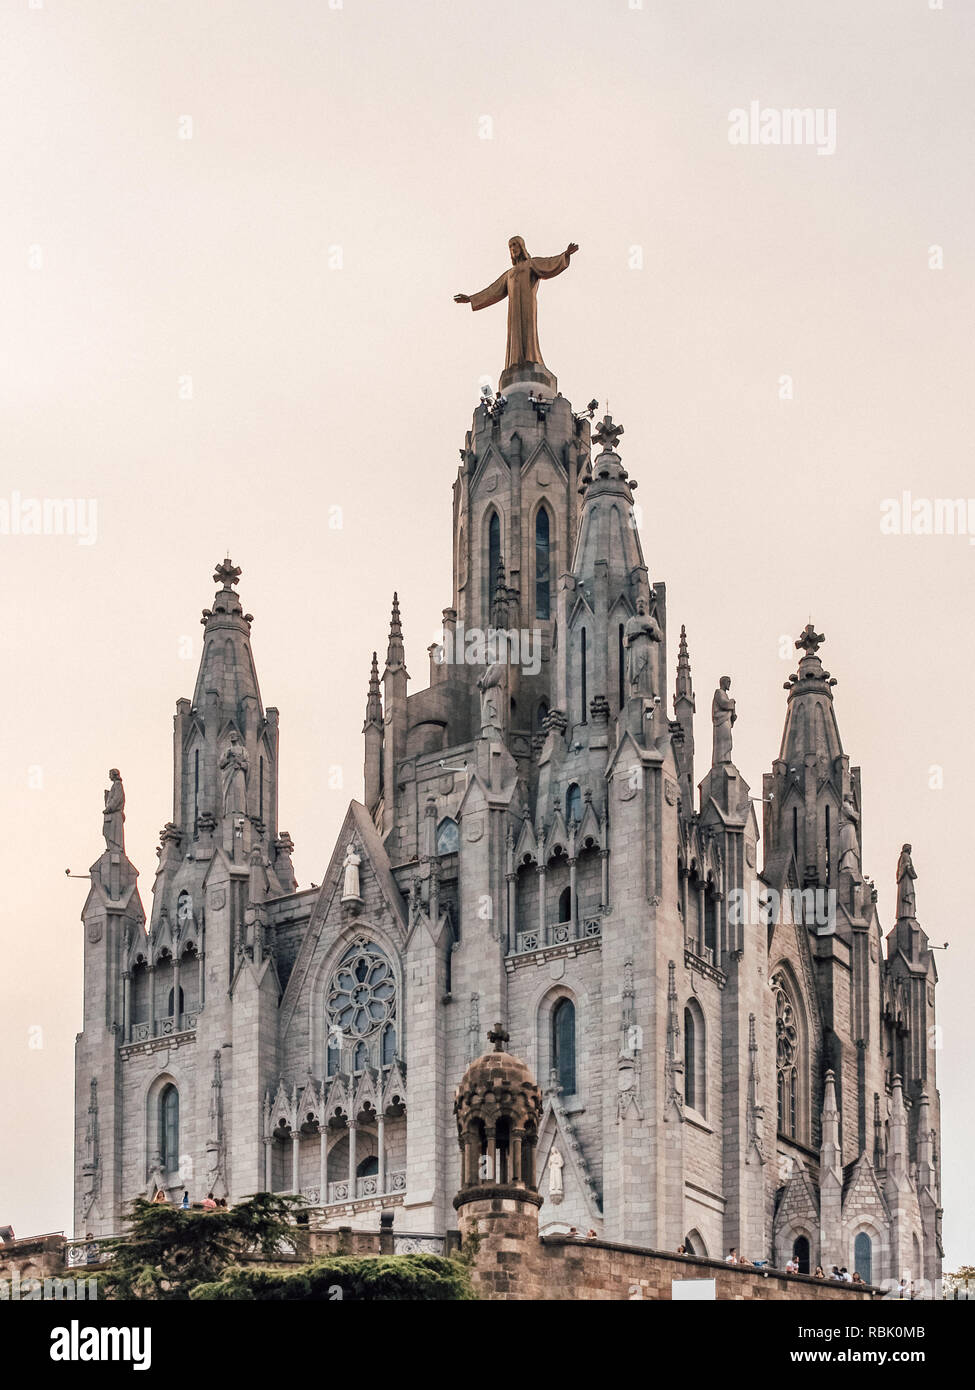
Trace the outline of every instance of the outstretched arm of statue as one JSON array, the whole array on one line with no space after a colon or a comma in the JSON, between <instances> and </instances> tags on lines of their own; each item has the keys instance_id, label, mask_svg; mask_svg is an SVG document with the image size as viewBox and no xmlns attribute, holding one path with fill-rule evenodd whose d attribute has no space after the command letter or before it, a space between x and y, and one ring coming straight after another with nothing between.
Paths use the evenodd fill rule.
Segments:
<instances>
[{"instance_id":1,"label":"outstretched arm of statue","mask_svg":"<svg viewBox=\"0 0 975 1390\"><path fill-rule=\"evenodd\" d=\"M550 257L531 257L531 270L540 278L551 278L561 273L568 268L571 255L578 251L579 247L574 243L570 243L566 250L559 255Z\"/></svg>"},{"instance_id":2,"label":"outstretched arm of statue","mask_svg":"<svg viewBox=\"0 0 975 1390\"><path fill-rule=\"evenodd\" d=\"M506 271L495 282L485 289L470 296L464 295L455 295L455 302L462 303L470 303L473 311L481 309L499 302L507 296L508 290L508 277Z\"/></svg>"}]
</instances>

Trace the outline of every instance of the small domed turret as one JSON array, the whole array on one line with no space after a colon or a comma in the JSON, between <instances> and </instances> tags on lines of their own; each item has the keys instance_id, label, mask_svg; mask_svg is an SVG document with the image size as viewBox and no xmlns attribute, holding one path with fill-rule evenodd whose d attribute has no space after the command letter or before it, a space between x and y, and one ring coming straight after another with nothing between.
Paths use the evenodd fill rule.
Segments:
<instances>
[{"instance_id":1,"label":"small domed turret","mask_svg":"<svg viewBox=\"0 0 975 1390\"><path fill-rule=\"evenodd\" d=\"M498 1023L488 1036L495 1046L469 1065L455 1094L454 1107L462 1156L461 1188L454 1200L455 1208L485 1195L485 1189L509 1188L511 1195L536 1194L534 1154L542 1111L542 1096L527 1063L503 1049L509 1036Z\"/></svg>"}]
</instances>

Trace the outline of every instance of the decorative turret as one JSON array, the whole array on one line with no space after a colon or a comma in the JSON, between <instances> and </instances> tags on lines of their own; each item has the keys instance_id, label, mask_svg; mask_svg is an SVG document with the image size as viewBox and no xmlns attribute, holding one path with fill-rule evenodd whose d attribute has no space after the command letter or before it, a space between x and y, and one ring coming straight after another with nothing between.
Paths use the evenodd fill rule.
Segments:
<instances>
[{"instance_id":1,"label":"decorative turret","mask_svg":"<svg viewBox=\"0 0 975 1390\"><path fill-rule=\"evenodd\" d=\"M623 430L607 413L593 431L593 440L602 448L578 487L583 499L572 569L573 584L560 594L559 631L566 631L565 653L559 668L559 706L568 710L571 725L588 723L589 697L596 694L607 696L613 717L628 709L636 737L656 736L667 721L644 719L653 705L660 705L664 687L664 589L652 592L633 514L633 493L637 485L629 477L616 449Z\"/></svg>"},{"instance_id":2,"label":"decorative turret","mask_svg":"<svg viewBox=\"0 0 975 1390\"><path fill-rule=\"evenodd\" d=\"M536 1186L535 1151L543 1110L542 1096L527 1064L505 1050L509 1037L498 1022L488 1036L495 1048L470 1063L455 1093L454 1109L461 1152L461 1186L453 1200L464 1245L475 1235L477 1240L472 1276L481 1298L506 1298L510 1263L517 1261L520 1275L530 1287L539 1258L538 1209L544 1201Z\"/></svg>"},{"instance_id":3,"label":"decorative turret","mask_svg":"<svg viewBox=\"0 0 975 1390\"><path fill-rule=\"evenodd\" d=\"M821 1114L820 1178L820 1191L821 1261L824 1265L843 1264L842 1251L842 1215L843 1169L840 1135L840 1114L837 1104L834 1071L828 1070L825 1077L823 1107Z\"/></svg>"},{"instance_id":4,"label":"decorative turret","mask_svg":"<svg viewBox=\"0 0 975 1390\"><path fill-rule=\"evenodd\" d=\"M794 645L803 652L798 668L785 685L789 695L780 753L771 773L764 778L766 870L777 884L788 876L788 863L794 859L798 886L839 886L840 832L845 821L855 824L859 815L859 769L851 769L843 749L834 708L833 689L837 682L823 666L817 650L826 638L808 623ZM857 856L849 856L850 844L848 833L843 846L849 869ZM855 900L848 905L856 910Z\"/></svg>"},{"instance_id":5,"label":"decorative turret","mask_svg":"<svg viewBox=\"0 0 975 1390\"><path fill-rule=\"evenodd\" d=\"M364 802L371 814L375 813L381 790L383 733L383 716L377 654L373 651L363 732L365 744L364 767Z\"/></svg>"},{"instance_id":6,"label":"decorative turret","mask_svg":"<svg viewBox=\"0 0 975 1390\"><path fill-rule=\"evenodd\" d=\"M233 858L245 863L253 843L273 844L277 831L278 710L271 708L264 712L250 641L252 615L244 612L235 590L242 571L227 558L215 568L214 580L220 584L212 608L203 610L203 648L193 701L179 700L175 720L175 749L174 823L181 837L183 853L189 843L217 829L217 840Z\"/></svg>"},{"instance_id":7,"label":"decorative turret","mask_svg":"<svg viewBox=\"0 0 975 1390\"><path fill-rule=\"evenodd\" d=\"M685 626L681 625L674 702L675 723L679 726L680 736L675 749L679 772L683 813L688 816L694 812L694 717L696 706L692 683L691 668Z\"/></svg>"},{"instance_id":8,"label":"decorative turret","mask_svg":"<svg viewBox=\"0 0 975 1390\"><path fill-rule=\"evenodd\" d=\"M384 801L383 832L388 832L393 827L395 812L394 799L396 762L405 755L407 726L407 691L409 676L405 664L405 653L398 598L398 594L394 591L392 605L385 670L383 675L384 709L383 770Z\"/></svg>"},{"instance_id":9,"label":"decorative turret","mask_svg":"<svg viewBox=\"0 0 975 1390\"><path fill-rule=\"evenodd\" d=\"M894 1005L892 1013L895 1030L892 1066L903 1075L905 1089L915 1098L934 1076L936 1067L936 1031L934 1027L934 989L938 976L927 934L918 922L915 883L918 876L913 864L911 844L906 843L899 854L896 871L896 923L887 936L887 955Z\"/></svg>"},{"instance_id":10,"label":"decorative turret","mask_svg":"<svg viewBox=\"0 0 975 1390\"><path fill-rule=\"evenodd\" d=\"M462 1158L461 1188L454 1200L455 1209L484 1198L502 1196L540 1206L543 1199L538 1195L535 1177L535 1149L542 1110L542 1096L527 1064L504 1049L510 1037L498 1023L487 1037L495 1046L469 1065L455 1093L454 1109Z\"/></svg>"}]
</instances>

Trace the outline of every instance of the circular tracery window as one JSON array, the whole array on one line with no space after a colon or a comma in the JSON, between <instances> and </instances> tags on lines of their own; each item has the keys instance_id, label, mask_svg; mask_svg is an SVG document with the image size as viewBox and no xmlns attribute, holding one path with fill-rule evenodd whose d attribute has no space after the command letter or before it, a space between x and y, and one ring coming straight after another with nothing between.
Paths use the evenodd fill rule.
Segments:
<instances>
[{"instance_id":1,"label":"circular tracery window","mask_svg":"<svg viewBox=\"0 0 975 1390\"><path fill-rule=\"evenodd\" d=\"M370 942L357 944L342 959L333 978L327 1000L327 1011L331 1025L343 1033L364 1037L372 1033L393 1017L395 1010L395 984L391 965L379 947Z\"/></svg>"}]
</instances>

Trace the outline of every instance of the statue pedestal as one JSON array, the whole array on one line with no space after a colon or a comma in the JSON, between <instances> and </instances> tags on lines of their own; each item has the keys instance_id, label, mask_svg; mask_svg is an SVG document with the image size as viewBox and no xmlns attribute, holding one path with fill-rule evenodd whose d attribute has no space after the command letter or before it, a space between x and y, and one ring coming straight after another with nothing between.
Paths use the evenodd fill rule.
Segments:
<instances>
[{"instance_id":1,"label":"statue pedestal","mask_svg":"<svg viewBox=\"0 0 975 1390\"><path fill-rule=\"evenodd\" d=\"M499 379L499 391L504 394L510 394L516 390L534 391L547 397L554 397L557 393L557 378L542 365L534 363L523 363L504 370Z\"/></svg>"},{"instance_id":2,"label":"statue pedestal","mask_svg":"<svg viewBox=\"0 0 975 1390\"><path fill-rule=\"evenodd\" d=\"M661 711L663 707L662 703L655 706L652 698L642 695L631 695L626 701L624 723L627 730L640 745L648 747L654 744L658 731L655 727L657 720L663 716L653 711Z\"/></svg>"},{"instance_id":3,"label":"statue pedestal","mask_svg":"<svg viewBox=\"0 0 975 1390\"><path fill-rule=\"evenodd\" d=\"M493 791L499 791L510 782L512 776L517 774L517 765L505 743L498 739L490 739L481 735L474 743L474 768L486 787Z\"/></svg>"}]
</instances>

